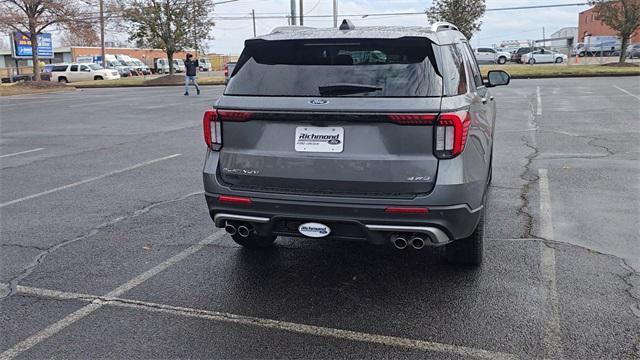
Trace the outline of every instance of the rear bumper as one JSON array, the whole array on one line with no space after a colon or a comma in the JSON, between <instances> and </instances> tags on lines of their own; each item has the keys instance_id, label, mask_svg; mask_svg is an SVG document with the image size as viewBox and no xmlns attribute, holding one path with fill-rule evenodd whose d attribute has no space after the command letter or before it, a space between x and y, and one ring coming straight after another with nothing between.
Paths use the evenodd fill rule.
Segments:
<instances>
[{"instance_id":1,"label":"rear bumper","mask_svg":"<svg viewBox=\"0 0 640 360\"><path fill-rule=\"evenodd\" d=\"M204 193L210 214L217 227L224 227L227 222L250 222L259 234L264 235L294 236L298 237L302 236L298 231L298 226L307 222L318 222L331 227L331 233L327 238L346 240L367 241L380 244L387 242L391 233L417 233L426 234L431 241L428 245L435 246L443 245L455 240L468 237L476 227L482 206L472 210L466 205L440 206L428 207L428 214L390 214L385 212L386 206L374 205L279 200L251 197L252 204L246 205L219 203L218 194Z\"/></svg>"}]
</instances>

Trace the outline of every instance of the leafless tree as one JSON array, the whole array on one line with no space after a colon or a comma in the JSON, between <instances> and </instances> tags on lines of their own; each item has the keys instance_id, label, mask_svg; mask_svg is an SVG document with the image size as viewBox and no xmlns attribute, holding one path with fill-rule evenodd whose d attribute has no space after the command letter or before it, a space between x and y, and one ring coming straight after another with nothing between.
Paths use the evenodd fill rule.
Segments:
<instances>
[{"instance_id":1,"label":"leafless tree","mask_svg":"<svg viewBox=\"0 0 640 360\"><path fill-rule=\"evenodd\" d=\"M34 79L40 81L40 69L37 52L38 42L38 36L51 26L65 23L71 21L77 13L77 9L76 2L72 0L0 0L0 24L3 28L29 34L31 44Z\"/></svg>"},{"instance_id":2,"label":"leafless tree","mask_svg":"<svg viewBox=\"0 0 640 360\"><path fill-rule=\"evenodd\" d=\"M208 39L211 31L215 24L209 15L213 10L213 2L209 0L121 0L122 16L130 31L130 39L140 45L158 48L165 50L170 68L170 74L174 74L173 63L173 56L175 52L190 48L195 50L202 49L203 42Z\"/></svg>"}]
</instances>

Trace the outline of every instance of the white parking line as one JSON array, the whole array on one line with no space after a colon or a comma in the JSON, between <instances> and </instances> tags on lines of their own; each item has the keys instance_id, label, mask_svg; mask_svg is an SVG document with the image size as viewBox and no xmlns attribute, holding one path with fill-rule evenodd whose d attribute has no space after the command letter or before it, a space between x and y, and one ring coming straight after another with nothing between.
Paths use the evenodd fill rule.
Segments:
<instances>
[{"instance_id":1,"label":"white parking line","mask_svg":"<svg viewBox=\"0 0 640 360\"><path fill-rule=\"evenodd\" d=\"M540 267L542 279L546 286L544 288L546 292L547 306L547 318L546 318L543 344L545 345L547 358L562 358L562 348L560 320L560 306L557 292L556 273L556 264L555 249L540 241L541 260ZM547 169L539 169L540 219L540 232L543 239L550 240L554 239L552 220L550 192Z\"/></svg>"},{"instance_id":2,"label":"white parking line","mask_svg":"<svg viewBox=\"0 0 640 360\"><path fill-rule=\"evenodd\" d=\"M123 169L117 170L98 176L90 178L59 187L38 193L17 199L13 200L0 204L0 208L24 201L28 200L52 193L88 183L94 181L106 178L107 177L118 174L152 164L161 161L166 160L180 156L182 154L174 154L168 156L148 161L131 166Z\"/></svg>"},{"instance_id":3,"label":"white parking line","mask_svg":"<svg viewBox=\"0 0 640 360\"><path fill-rule=\"evenodd\" d=\"M632 94L632 93L626 90L615 85L613 85L613 87L624 93L629 95L639 100L640 100L640 96Z\"/></svg>"},{"instance_id":4,"label":"white parking line","mask_svg":"<svg viewBox=\"0 0 640 360\"><path fill-rule=\"evenodd\" d=\"M193 318L229 323L239 324L316 336L328 337L346 340L378 344L415 350L430 351L484 359L517 359L515 355L462 346L391 336L381 335L317 326L295 323L207 310L174 306L150 302L111 297L97 297L92 295L57 291L55 290L18 286L17 288L19 293L32 295L40 297L59 299L73 299L91 302L88 306L98 303L102 306L106 305Z\"/></svg>"},{"instance_id":5,"label":"white parking line","mask_svg":"<svg viewBox=\"0 0 640 360\"><path fill-rule=\"evenodd\" d=\"M540 88L539 85L536 90L537 100L537 106L536 115L542 115L542 104Z\"/></svg>"},{"instance_id":6,"label":"white parking line","mask_svg":"<svg viewBox=\"0 0 640 360\"><path fill-rule=\"evenodd\" d=\"M104 306L107 303L93 297L90 304L83 307L37 333L18 343L0 355L0 360L5 360L12 359L67 327ZM104 298L114 298L137 286L171 266L181 261L205 247L207 245L212 243L225 234L225 232L220 230L214 234L191 246L170 258L119 286L105 295Z\"/></svg>"},{"instance_id":7,"label":"white parking line","mask_svg":"<svg viewBox=\"0 0 640 360\"><path fill-rule=\"evenodd\" d=\"M0 154L0 158L10 157L13 156L25 154L40 151L44 149L45 148L35 148L37 149L32 149L24 151L9 154L1 155Z\"/></svg>"}]
</instances>

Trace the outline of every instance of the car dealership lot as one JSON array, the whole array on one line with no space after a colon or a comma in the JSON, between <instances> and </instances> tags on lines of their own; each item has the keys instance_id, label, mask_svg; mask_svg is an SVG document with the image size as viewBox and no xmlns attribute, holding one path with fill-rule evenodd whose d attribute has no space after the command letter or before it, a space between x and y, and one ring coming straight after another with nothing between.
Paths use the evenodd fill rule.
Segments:
<instances>
[{"instance_id":1,"label":"car dealership lot","mask_svg":"<svg viewBox=\"0 0 640 360\"><path fill-rule=\"evenodd\" d=\"M202 113L222 91L222 87L205 87L201 96L181 97L181 87L157 88L96 89L65 93L1 98L0 177L0 279L5 285L0 303L0 358L85 358L89 357L134 358L212 357L217 358L506 358L514 357L627 358L640 357L640 240L638 236L640 156L640 84L636 78L514 80L509 87L493 90L498 106L493 182L488 199L486 263L478 270L448 266L434 250L426 253L352 243L280 239L272 252L251 252L240 248L211 224L203 197L201 173L204 151L201 129Z\"/></svg>"}]
</instances>

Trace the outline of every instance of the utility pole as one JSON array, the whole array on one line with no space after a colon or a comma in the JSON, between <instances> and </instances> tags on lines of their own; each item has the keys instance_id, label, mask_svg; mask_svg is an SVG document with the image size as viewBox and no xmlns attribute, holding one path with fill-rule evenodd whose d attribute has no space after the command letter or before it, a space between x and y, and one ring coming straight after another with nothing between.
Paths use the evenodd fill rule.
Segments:
<instances>
[{"instance_id":1,"label":"utility pole","mask_svg":"<svg viewBox=\"0 0 640 360\"><path fill-rule=\"evenodd\" d=\"M337 0L333 0L333 27L336 28L338 27L338 17Z\"/></svg>"},{"instance_id":2,"label":"utility pole","mask_svg":"<svg viewBox=\"0 0 640 360\"><path fill-rule=\"evenodd\" d=\"M299 6L300 20L299 22L302 27L304 25L304 21L303 4L303 0L299 0Z\"/></svg>"},{"instance_id":3,"label":"utility pole","mask_svg":"<svg viewBox=\"0 0 640 360\"><path fill-rule=\"evenodd\" d=\"M255 11L256 10L252 9L252 13L253 27L253 36L256 37L256 26Z\"/></svg>"},{"instance_id":4,"label":"utility pole","mask_svg":"<svg viewBox=\"0 0 640 360\"><path fill-rule=\"evenodd\" d=\"M104 4L103 0L99 0L100 22L100 32L101 50L102 64L103 68L106 68L106 62L105 41L105 36L104 15Z\"/></svg>"},{"instance_id":5,"label":"utility pole","mask_svg":"<svg viewBox=\"0 0 640 360\"><path fill-rule=\"evenodd\" d=\"M296 15L297 17L296 10L296 0L290 0L291 6L291 25L296 25Z\"/></svg>"},{"instance_id":6,"label":"utility pole","mask_svg":"<svg viewBox=\"0 0 640 360\"><path fill-rule=\"evenodd\" d=\"M546 28L542 27L543 43L543 47L546 47L546 40L545 33L545 29Z\"/></svg>"}]
</instances>

